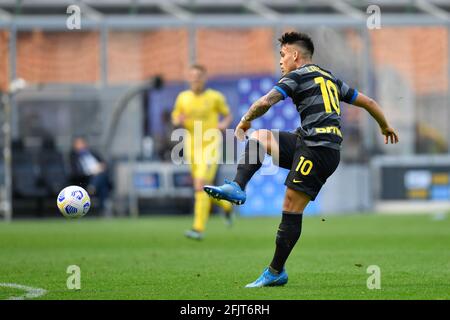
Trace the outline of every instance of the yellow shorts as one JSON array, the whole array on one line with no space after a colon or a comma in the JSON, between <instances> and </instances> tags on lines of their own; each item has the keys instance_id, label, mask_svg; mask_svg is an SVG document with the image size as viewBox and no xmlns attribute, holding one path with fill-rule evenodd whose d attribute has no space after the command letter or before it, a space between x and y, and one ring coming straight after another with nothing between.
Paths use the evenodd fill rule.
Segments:
<instances>
[{"instance_id":1,"label":"yellow shorts","mask_svg":"<svg viewBox=\"0 0 450 320\"><path fill-rule=\"evenodd\" d=\"M205 181L207 183L212 183L214 180L218 168L218 164L214 163L209 164L207 163L198 163L194 164L195 163L191 164L191 169L192 177L195 179L201 179Z\"/></svg>"},{"instance_id":2,"label":"yellow shorts","mask_svg":"<svg viewBox=\"0 0 450 320\"><path fill-rule=\"evenodd\" d=\"M203 144L203 148L200 150L196 150L192 147L188 147L186 154L186 158L190 160L192 177L195 179L201 179L205 181L205 183L213 183L218 167L219 160L221 155L221 150L219 144L209 144Z\"/></svg>"}]
</instances>

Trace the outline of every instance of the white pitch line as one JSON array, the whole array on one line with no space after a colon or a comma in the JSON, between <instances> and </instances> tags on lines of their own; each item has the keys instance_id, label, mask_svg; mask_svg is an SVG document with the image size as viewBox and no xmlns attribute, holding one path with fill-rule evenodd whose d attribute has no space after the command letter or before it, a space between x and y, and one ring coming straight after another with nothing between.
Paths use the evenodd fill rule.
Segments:
<instances>
[{"instance_id":1,"label":"white pitch line","mask_svg":"<svg viewBox=\"0 0 450 320\"><path fill-rule=\"evenodd\" d=\"M26 291L26 294L19 296L12 296L6 299L7 300L20 300L37 298L46 294L48 292L47 291L43 289L30 287L18 284L12 283L0 283L0 287L3 287L17 289Z\"/></svg>"}]
</instances>

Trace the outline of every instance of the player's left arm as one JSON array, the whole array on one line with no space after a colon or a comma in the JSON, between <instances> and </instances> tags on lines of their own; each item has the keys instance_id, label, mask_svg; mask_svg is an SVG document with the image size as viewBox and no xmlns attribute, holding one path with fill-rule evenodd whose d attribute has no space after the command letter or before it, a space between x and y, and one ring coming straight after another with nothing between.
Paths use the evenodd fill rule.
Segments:
<instances>
[{"instance_id":1,"label":"player's left arm","mask_svg":"<svg viewBox=\"0 0 450 320\"><path fill-rule=\"evenodd\" d=\"M356 106L361 107L368 111L371 116L376 120L381 130L381 134L385 136L385 144L391 143L398 143L399 140L397 132L389 125L383 112L381 108L377 102L369 97L363 94L358 92L356 97L352 103L352 104Z\"/></svg>"},{"instance_id":2,"label":"player's left arm","mask_svg":"<svg viewBox=\"0 0 450 320\"><path fill-rule=\"evenodd\" d=\"M219 93L218 93L216 105L216 109L219 114L223 116L221 120L218 124L218 128L219 130L223 130L227 129L230 125L233 119L233 117L231 113L230 114L230 109L226 101L226 100L225 96Z\"/></svg>"},{"instance_id":3,"label":"player's left arm","mask_svg":"<svg viewBox=\"0 0 450 320\"><path fill-rule=\"evenodd\" d=\"M241 141L245 139L245 133L251 126L251 121L255 120L263 115L275 104L281 100L285 98L279 91L274 88L269 92L265 95L253 103L247 112L242 118L235 130L235 136Z\"/></svg>"},{"instance_id":4,"label":"player's left arm","mask_svg":"<svg viewBox=\"0 0 450 320\"><path fill-rule=\"evenodd\" d=\"M233 119L233 117L231 113L230 113L226 115L225 115L221 121L219 122L218 127L219 130L223 130L227 129L230 125Z\"/></svg>"},{"instance_id":5,"label":"player's left arm","mask_svg":"<svg viewBox=\"0 0 450 320\"><path fill-rule=\"evenodd\" d=\"M175 103L175 105L172 112L171 113L171 119L172 125L177 126L184 126L185 116L183 112L183 95L181 92L177 97Z\"/></svg>"}]
</instances>

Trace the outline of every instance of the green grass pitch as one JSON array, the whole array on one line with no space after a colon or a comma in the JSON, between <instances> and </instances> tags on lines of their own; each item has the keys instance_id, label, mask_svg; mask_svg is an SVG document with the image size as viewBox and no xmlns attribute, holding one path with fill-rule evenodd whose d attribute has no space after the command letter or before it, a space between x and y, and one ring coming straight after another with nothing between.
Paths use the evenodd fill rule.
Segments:
<instances>
[{"instance_id":1,"label":"green grass pitch","mask_svg":"<svg viewBox=\"0 0 450 320\"><path fill-rule=\"evenodd\" d=\"M137 219L95 219L65 220L61 219L17 221L9 224L0 223L0 283L13 283L47 290L47 294L37 299L225 299L281 299L286 300L309 299L450 299L450 219L435 220L429 215L391 216L370 214L338 216L304 218L302 235L286 265L290 280L286 286L254 289L245 289L244 285L256 279L267 264L271 261L279 218L237 218L233 228L227 229L221 217L212 217L209 222L206 238L200 242L184 238L183 233L191 225L191 217L148 217ZM81 269L81 290L68 290L65 283L70 275L65 272L69 265L78 265ZM367 267L371 265L378 265L381 271L381 289L369 290L366 285L368 276ZM22 295L23 291L12 288L0 287L0 300Z\"/></svg>"}]
</instances>

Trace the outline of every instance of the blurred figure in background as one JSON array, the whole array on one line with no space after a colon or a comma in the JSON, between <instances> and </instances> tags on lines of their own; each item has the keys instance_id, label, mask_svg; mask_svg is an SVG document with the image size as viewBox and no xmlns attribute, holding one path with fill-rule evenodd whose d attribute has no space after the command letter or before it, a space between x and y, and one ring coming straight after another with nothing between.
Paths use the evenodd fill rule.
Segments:
<instances>
[{"instance_id":1,"label":"blurred figure in background","mask_svg":"<svg viewBox=\"0 0 450 320\"><path fill-rule=\"evenodd\" d=\"M448 152L447 141L444 135L438 130L434 127L426 124L422 122L417 122L415 128L415 150L417 154L442 154Z\"/></svg>"},{"instance_id":2,"label":"blurred figure in background","mask_svg":"<svg viewBox=\"0 0 450 320\"><path fill-rule=\"evenodd\" d=\"M98 198L99 202L99 210L104 215L111 215L111 205L109 201L110 185L107 170L107 165L98 153L90 149L85 139L80 137L78 137L73 140L72 149L70 155L71 177L72 183L86 188L89 194Z\"/></svg>"},{"instance_id":3,"label":"blurred figure in background","mask_svg":"<svg viewBox=\"0 0 450 320\"><path fill-rule=\"evenodd\" d=\"M170 161L171 157L172 149L177 143L171 140L171 135L174 129L174 125L172 123L171 114L171 110L164 110L161 115L162 133L155 135L156 152L159 160L164 161Z\"/></svg>"},{"instance_id":4,"label":"blurred figure in background","mask_svg":"<svg viewBox=\"0 0 450 320\"><path fill-rule=\"evenodd\" d=\"M192 229L187 231L185 235L189 238L198 240L202 239L211 208L211 200L206 193L203 192L203 186L213 182L217 171L221 146L217 136L205 138L204 133L211 129L225 130L231 124L232 118L224 96L220 92L211 89L205 88L206 78L206 69L200 65L192 65L189 71L189 76L190 90L186 90L180 93L177 97L172 115L172 122L174 126L180 126L186 129L189 134L185 135L183 153L191 165L191 169L195 192L194 219ZM231 225L232 214L233 206L227 201L220 202L214 199L214 203L218 205L224 209L226 219L228 224ZM223 115L223 119L219 121L219 115ZM201 127L201 131L197 132L199 127ZM209 154L212 149L214 154Z\"/></svg>"}]
</instances>

